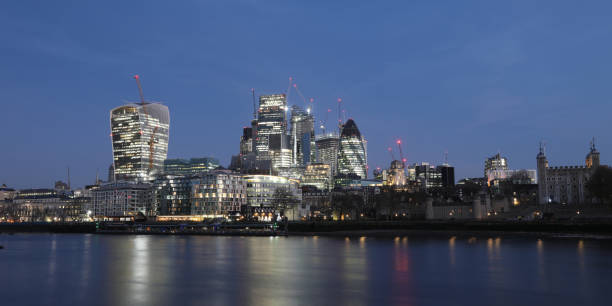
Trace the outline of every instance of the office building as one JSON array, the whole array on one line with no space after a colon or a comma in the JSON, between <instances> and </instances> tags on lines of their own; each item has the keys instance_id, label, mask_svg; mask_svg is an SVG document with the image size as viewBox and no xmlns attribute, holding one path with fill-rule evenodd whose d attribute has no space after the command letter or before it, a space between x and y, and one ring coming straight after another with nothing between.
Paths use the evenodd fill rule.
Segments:
<instances>
[{"instance_id":1,"label":"office building","mask_svg":"<svg viewBox=\"0 0 612 306\"><path fill-rule=\"evenodd\" d=\"M338 173L345 175L355 175L362 179L367 179L367 155L365 141L353 119L349 119L342 127L338 152Z\"/></svg>"},{"instance_id":2,"label":"office building","mask_svg":"<svg viewBox=\"0 0 612 306\"><path fill-rule=\"evenodd\" d=\"M316 145L316 162L329 165L332 177L337 174L337 163L339 143L339 137L337 134L330 133L326 134L317 136L315 141Z\"/></svg>"},{"instance_id":3,"label":"office building","mask_svg":"<svg viewBox=\"0 0 612 306\"><path fill-rule=\"evenodd\" d=\"M170 117L168 108L160 103L131 103L113 109L110 113L110 123L113 153L114 171L114 180L131 180L144 181L151 180L154 175L163 171L163 163L167 156Z\"/></svg>"},{"instance_id":4,"label":"office building","mask_svg":"<svg viewBox=\"0 0 612 306\"><path fill-rule=\"evenodd\" d=\"M151 184L145 183L129 182L126 181L104 184L92 191L92 204L93 208L92 215L99 220L104 220L105 217L126 216L135 216L141 213L146 216L151 216L155 215L154 205L154 195Z\"/></svg>"},{"instance_id":5,"label":"office building","mask_svg":"<svg viewBox=\"0 0 612 306\"><path fill-rule=\"evenodd\" d=\"M159 175L153 183L154 201L153 206L151 210L157 215L187 215L191 214L191 197L192 191L191 178L188 176L166 174L164 175Z\"/></svg>"},{"instance_id":6,"label":"office building","mask_svg":"<svg viewBox=\"0 0 612 306\"><path fill-rule=\"evenodd\" d=\"M195 177L191 179L192 189L191 215L199 215L207 218L224 217L239 215L243 207L247 206L247 197L246 180L238 173L227 170L215 170Z\"/></svg>"},{"instance_id":7,"label":"office building","mask_svg":"<svg viewBox=\"0 0 612 306\"><path fill-rule=\"evenodd\" d=\"M426 162L421 162L423 163L413 165L415 172L416 180L420 182L422 188L426 190L432 188L436 188L443 187L442 175L438 168Z\"/></svg>"},{"instance_id":8,"label":"office building","mask_svg":"<svg viewBox=\"0 0 612 306\"><path fill-rule=\"evenodd\" d=\"M282 94L274 95L262 95L259 99L259 104L256 135L255 142L255 149L258 160L270 160L272 168L289 167L291 164L291 150L289 147L289 138L287 134L287 109L288 111L286 96Z\"/></svg>"},{"instance_id":9,"label":"office building","mask_svg":"<svg viewBox=\"0 0 612 306\"><path fill-rule=\"evenodd\" d=\"M296 105L291 108L291 129L290 136L291 134L292 160L294 165L303 166L315 161L315 143L314 122L314 118L309 107L306 111Z\"/></svg>"},{"instance_id":10,"label":"office building","mask_svg":"<svg viewBox=\"0 0 612 306\"><path fill-rule=\"evenodd\" d=\"M301 201L301 191L298 181L289 179L284 177L268 175L245 175L244 178L246 182L247 200L247 207L242 211L247 215L255 217L261 220L270 220L276 214L280 213L282 209L293 210Z\"/></svg>"},{"instance_id":11,"label":"office building","mask_svg":"<svg viewBox=\"0 0 612 306\"><path fill-rule=\"evenodd\" d=\"M206 157L201 158L181 159L166 159L164 162L164 169L163 173L171 175L183 175L185 176L198 174L204 172L210 171L216 169L220 166L218 159L214 158Z\"/></svg>"},{"instance_id":12,"label":"office building","mask_svg":"<svg viewBox=\"0 0 612 306\"><path fill-rule=\"evenodd\" d=\"M488 177L490 173L494 173L498 171L509 170L507 158L501 156L499 152L498 154L495 155L486 159L484 165L484 177Z\"/></svg>"},{"instance_id":13,"label":"office building","mask_svg":"<svg viewBox=\"0 0 612 306\"><path fill-rule=\"evenodd\" d=\"M445 164L437 166L437 170L441 175L441 181L442 187L451 187L455 186L455 182L454 167L450 166L449 164L445 163Z\"/></svg>"},{"instance_id":14,"label":"office building","mask_svg":"<svg viewBox=\"0 0 612 306\"><path fill-rule=\"evenodd\" d=\"M312 163L314 164L307 165L305 169L303 178L301 186L310 186L318 188L320 190L330 190L333 184L332 183L331 169L330 165L321 163Z\"/></svg>"}]
</instances>

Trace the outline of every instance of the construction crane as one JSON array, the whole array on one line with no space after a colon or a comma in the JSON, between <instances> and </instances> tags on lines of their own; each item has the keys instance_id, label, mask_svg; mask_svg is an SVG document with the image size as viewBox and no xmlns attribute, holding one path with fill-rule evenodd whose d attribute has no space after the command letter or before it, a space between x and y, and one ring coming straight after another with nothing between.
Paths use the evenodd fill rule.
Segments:
<instances>
[{"instance_id":1,"label":"construction crane","mask_svg":"<svg viewBox=\"0 0 612 306\"><path fill-rule=\"evenodd\" d=\"M395 159L393 152L393 151L392 147L388 147L387 149L391 156L391 161L393 162Z\"/></svg>"},{"instance_id":2,"label":"construction crane","mask_svg":"<svg viewBox=\"0 0 612 306\"><path fill-rule=\"evenodd\" d=\"M404 157L401 145L401 140L399 139L398 138L396 142L397 144L399 149L401 161L404 168L406 168L406 159Z\"/></svg>"},{"instance_id":3,"label":"construction crane","mask_svg":"<svg viewBox=\"0 0 612 306\"><path fill-rule=\"evenodd\" d=\"M256 120L257 118L257 111L256 102L255 89L253 88L251 88L252 95L253 111L253 120Z\"/></svg>"},{"instance_id":4,"label":"construction crane","mask_svg":"<svg viewBox=\"0 0 612 306\"><path fill-rule=\"evenodd\" d=\"M319 121L321 122L320 128L322 131L323 136L325 134L326 126L326 125L328 118L329 112L330 114L332 110L330 109L328 109L325 115L325 119L323 121Z\"/></svg>"},{"instance_id":5,"label":"construction crane","mask_svg":"<svg viewBox=\"0 0 612 306\"><path fill-rule=\"evenodd\" d=\"M153 164L154 146L156 142L155 136L158 129L157 125L153 129L152 134L149 141L148 140L149 150L149 170L153 170ZM140 98L140 102L142 106L143 112L147 117L148 115L145 105L146 105L146 101L145 101L139 75L134 75L134 79L135 79L138 87ZM141 129L141 134L142 136L143 132Z\"/></svg>"}]
</instances>

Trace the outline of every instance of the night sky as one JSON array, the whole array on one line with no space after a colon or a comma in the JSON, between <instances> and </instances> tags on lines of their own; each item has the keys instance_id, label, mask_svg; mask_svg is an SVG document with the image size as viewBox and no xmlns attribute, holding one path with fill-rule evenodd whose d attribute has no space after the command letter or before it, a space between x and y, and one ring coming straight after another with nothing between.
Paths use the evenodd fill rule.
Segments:
<instances>
[{"instance_id":1,"label":"night sky","mask_svg":"<svg viewBox=\"0 0 612 306\"><path fill-rule=\"evenodd\" d=\"M484 159L499 152L509 158L510 168L535 168L539 140L545 140L550 165L582 165L593 135L605 165L612 161L611 121L612 105L612 1L174 1L1 1L0 5L0 97L1 115L0 182L14 188L51 187L55 180L66 178L66 167L70 165L73 188L93 183L97 169L104 179L112 159L108 112L114 107L139 98L132 75L140 74L147 100L161 101L169 106L171 115L169 158L207 156L218 157L226 167L232 154L238 153L241 130L252 117L251 87L260 95L285 92L291 75L306 98L313 98L318 121L332 107L327 126L332 127L337 117L335 100L341 96L348 117L353 118L368 141L369 167L388 167L391 160L386 148L401 137L408 162L442 163L447 150L449 162L456 167L456 178L482 176ZM289 104L303 105L302 99L292 91Z\"/></svg>"}]
</instances>

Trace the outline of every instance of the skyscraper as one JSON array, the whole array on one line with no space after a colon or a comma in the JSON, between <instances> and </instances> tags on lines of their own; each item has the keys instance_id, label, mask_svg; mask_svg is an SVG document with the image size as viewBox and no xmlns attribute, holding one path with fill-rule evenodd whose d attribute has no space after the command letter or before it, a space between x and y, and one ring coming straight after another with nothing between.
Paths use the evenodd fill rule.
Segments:
<instances>
[{"instance_id":1,"label":"skyscraper","mask_svg":"<svg viewBox=\"0 0 612 306\"><path fill-rule=\"evenodd\" d=\"M157 173L163 171L163 163L167 156L169 133L169 111L167 107L159 103L149 103L145 102L140 104L130 103L113 109L110 113L110 123L113 153L114 175L117 180L149 180Z\"/></svg>"},{"instance_id":2,"label":"skyscraper","mask_svg":"<svg viewBox=\"0 0 612 306\"><path fill-rule=\"evenodd\" d=\"M314 125L314 118L309 109L305 111L301 108L297 106L293 106L291 110L291 141L293 156L292 154L293 165L303 166L314 162L315 156L314 144L315 140Z\"/></svg>"},{"instance_id":3,"label":"skyscraper","mask_svg":"<svg viewBox=\"0 0 612 306\"><path fill-rule=\"evenodd\" d=\"M363 179L367 179L367 157L365 141L360 132L355 122L350 118L342 127L340 138L338 154L338 173L344 175L355 175Z\"/></svg>"},{"instance_id":4,"label":"skyscraper","mask_svg":"<svg viewBox=\"0 0 612 306\"><path fill-rule=\"evenodd\" d=\"M274 95L262 95L259 99L259 104L255 148L258 160L271 160L271 164L273 168L288 167L291 163L291 151L289 147L287 131L287 102L285 94L278 94Z\"/></svg>"},{"instance_id":5,"label":"skyscraper","mask_svg":"<svg viewBox=\"0 0 612 306\"><path fill-rule=\"evenodd\" d=\"M317 136L316 141L316 158L317 162L329 165L332 177L337 174L337 162L339 143L339 138L337 134L326 134Z\"/></svg>"}]
</instances>

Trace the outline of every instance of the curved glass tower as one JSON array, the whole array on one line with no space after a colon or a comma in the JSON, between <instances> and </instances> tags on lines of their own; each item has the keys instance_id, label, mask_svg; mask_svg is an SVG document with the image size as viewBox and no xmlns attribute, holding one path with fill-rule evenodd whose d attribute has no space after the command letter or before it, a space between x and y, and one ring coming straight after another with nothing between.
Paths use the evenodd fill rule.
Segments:
<instances>
[{"instance_id":1,"label":"curved glass tower","mask_svg":"<svg viewBox=\"0 0 612 306\"><path fill-rule=\"evenodd\" d=\"M367 157L365 141L361 135L359 130L353 120L349 119L343 126L341 131L338 155L338 173L345 175L356 175L363 179L367 179Z\"/></svg>"},{"instance_id":2,"label":"curved glass tower","mask_svg":"<svg viewBox=\"0 0 612 306\"><path fill-rule=\"evenodd\" d=\"M110 113L110 122L113 153L114 172L115 180L135 180L140 181L151 180L156 173L162 172L167 154L169 134L169 112L168 107L159 103L131 103L113 109Z\"/></svg>"}]
</instances>

